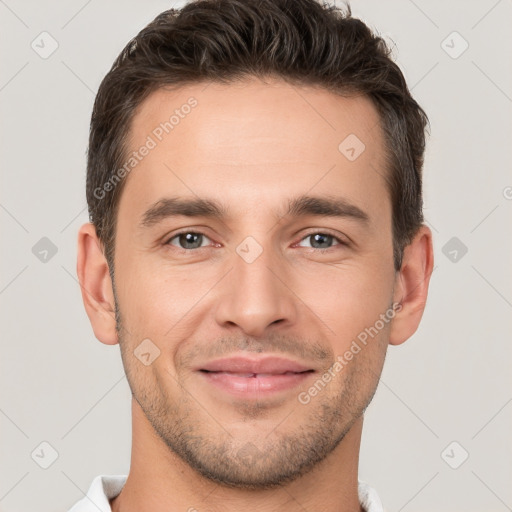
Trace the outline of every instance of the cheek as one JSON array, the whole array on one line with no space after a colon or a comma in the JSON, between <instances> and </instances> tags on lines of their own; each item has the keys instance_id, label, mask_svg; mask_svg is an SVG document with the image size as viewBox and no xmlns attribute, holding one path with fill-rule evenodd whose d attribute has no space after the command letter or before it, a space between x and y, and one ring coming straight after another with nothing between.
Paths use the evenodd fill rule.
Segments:
<instances>
[{"instance_id":1,"label":"cheek","mask_svg":"<svg viewBox=\"0 0 512 512\"><path fill-rule=\"evenodd\" d=\"M170 329L173 324L173 320L186 312L186 304L184 304L183 279L173 279L171 272L166 272L162 269L150 268L143 260L137 261L133 258L126 258L126 260L116 268L116 287L123 321L127 329L133 337L161 337L163 333Z\"/></svg>"},{"instance_id":2,"label":"cheek","mask_svg":"<svg viewBox=\"0 0 512 512\"><path fill-rule=\"evenodd\" d=\"M188 337L197 326L198 318L206 314L205 306L209 299L208 292L218 285L219 276L227 271L222 267L213 265L192 266L171 264L160 258L142 257L138 261L133 257L126 260L124 267L119 271L118 278L122 283L119 293L119 301L124 323L132 340L150 338L162 347L174 350L179 342Z\"/></svg>"},{"instance_id":3,"label":"cheek","mask_svg":"<svg viewBox=\"0 0 512 512\"><path fill-rule=\"evenodd\" d=\"M347 261L338 265L307 262L292 269L293 263L282 273L294 293L286 299L297 301L300 308L307 307L310 311L305 321L318 324L327 337L333 337L343 344L348 343L364 329L372 325L389 306L392 295L393 275L391 262L385 261L381 254L371 254L358 260ZM116 264L116 286L122 315L127 329L139 339L167 336L171 329L171 337L185 328L184 317L190 318L208 302L207 292L214 286L223 287L218 278L227 270L220 262L204 265L176 265L157 257L137 256L137 251L126 251Z\"/></svg>"},{"instance_id":4,"label":"cheek","mask_svg":"<svg viewBox=\"0 0 512 512\"><path fill-rule=\"evenodd\" d=\"M381 314L386 314L391 304L393 289L393 272L381 265L355 266L349 267L343 267L335 268L331 266L322 274L317 274L312 282L315 286L300 284L301 291L297 293L312 310L316 316L324 325L326 335L333 340L332 344L336 355L344 352L351 342L367 329L372 328L378 321L379 333L376 337L386 336L388 321L383 327L379 321Z\"/></svg>"}]
</instances>

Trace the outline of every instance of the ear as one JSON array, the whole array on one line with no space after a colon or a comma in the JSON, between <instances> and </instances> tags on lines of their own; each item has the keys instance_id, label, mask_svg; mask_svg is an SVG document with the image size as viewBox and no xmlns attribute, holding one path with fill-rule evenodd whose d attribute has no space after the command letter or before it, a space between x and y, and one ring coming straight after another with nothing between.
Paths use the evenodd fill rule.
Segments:
<instances>
[{"instance_id":1,"label":"ear","mask_svg":"<svg viewBox=\"0 0 512 512\"><path fill-rule=\"evenodd\" d=\"M94 225L86 222L79 230L78 241L77 273L81 289L82 297L86 311L97 339L103 343L113 345L119 343L115 327L115 304L112 283L107 262L102 250L102 245L97 237Z\"/></svg>"},{"instance_id":2,"label":"ear","mask_svg":"<svg viewBox=\"0 0 512 512\"><path fill-rule=\"evenodd\" d=\"M411 243L404 248L402 267L396 275L394 297L394 303L401 304L396 310L391 326L389 344L398 345L404 342L414 334L418 327L424 311L426 303L429 283L433 267L433 253L432 234L430 228L423 225L418 231Z\"/></svg>"}]
</instances>

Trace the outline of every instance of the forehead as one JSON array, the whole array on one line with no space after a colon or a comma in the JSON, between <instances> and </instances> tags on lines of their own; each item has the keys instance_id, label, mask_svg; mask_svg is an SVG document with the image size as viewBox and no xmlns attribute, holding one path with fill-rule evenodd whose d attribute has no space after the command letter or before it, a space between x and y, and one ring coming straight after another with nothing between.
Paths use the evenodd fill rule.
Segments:
<instances>
[{"instance_id":1,"label":"forehead","mask_svg":"<svg viewBox=\"0 0 512 512\"><path fill-rule=\"evenodd\" d=\"M247 79L242 82L229 84L198 83L171 90L161 89L154 92L139 106L133 118L129 135L127 161L134 151L138 155L129 170L127 181L121 200L142 208L165 194L224 198L228 202L237 203L241 211L282 199L284 193L295 196L311 191L317 194L338 192L343 196L355 198L361 206L386 207L384 156L384 142L378 112L370 99L364 95L344 97L318 87L292 85L278 79Z\"/></svg>"}]
</instances>

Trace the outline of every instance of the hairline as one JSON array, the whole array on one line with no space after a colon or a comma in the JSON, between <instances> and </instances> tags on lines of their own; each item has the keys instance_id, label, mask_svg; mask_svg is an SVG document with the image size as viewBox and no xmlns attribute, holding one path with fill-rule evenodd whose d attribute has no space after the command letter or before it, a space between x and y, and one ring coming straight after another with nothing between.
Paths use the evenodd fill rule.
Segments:
<instances>
[{"instance_id":1,"label":"hairline","mask_svg":"<svg viewBox=\"0 0 512 512\"><path fill-rule=\"evenodd\" d=\"M164 90L171 92L181 91L188 86L195 86L203 84L221 84L229 86L249 82L255 79L270 86L264 79L268 78L287 83L293 86L304 86L329 92L342 97L350 99L361 96L370 100L376 112L378 119L377 125L381 131L383 144L382 167L384 172L383 176L391 205L392 221L391 226L393 246L393 255L396 249L400 254L403 249L395 246L398 242L395 230L395 212L392 181L396 160L393 149L389 140L385 123L385 118L381 112L379 105L372 94L362 91L356 87L347 86L330 87L314 77L292 77L273 71L262 75L249 71L236 73L228 79L219 77L209 78L201 78L197 80L180 80L176 82L154 82L147 87L130 114L130 118L123 132L119 134L121 138L120 149L118 156L119 161L125 161L130 151L129 147L133 140L133 125L135 119L151 96L159 91ZM114 274L115 246L119 207L126 182L129 178L129 174L123 177L113 192L111 207L111 214L101 228L102 234L101 241L110 270L112 278Z\"/></svg>"}]
</instances>

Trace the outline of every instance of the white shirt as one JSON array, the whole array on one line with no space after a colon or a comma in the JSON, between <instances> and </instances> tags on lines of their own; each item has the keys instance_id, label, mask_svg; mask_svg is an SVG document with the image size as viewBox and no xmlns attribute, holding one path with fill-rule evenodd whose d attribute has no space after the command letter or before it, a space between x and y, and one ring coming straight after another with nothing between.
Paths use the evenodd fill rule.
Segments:
<instances>
[{"instance_id":1,"label":"white shirt","mask_svg":"<svg viewBox=\"0 0 512 512\"><path fill-rule=\"evenodd\" d=\"M116 497L121 491L127 479L127 475L100 475L95 477L88 491L86 496L77 502L68 512L111 512L111 508L109 503L109 499ZM385 512L378 495L376 491L363 481L359 480L358 487L358 493L360 504L366 512Z\"/></svg>"}]
</instances>

